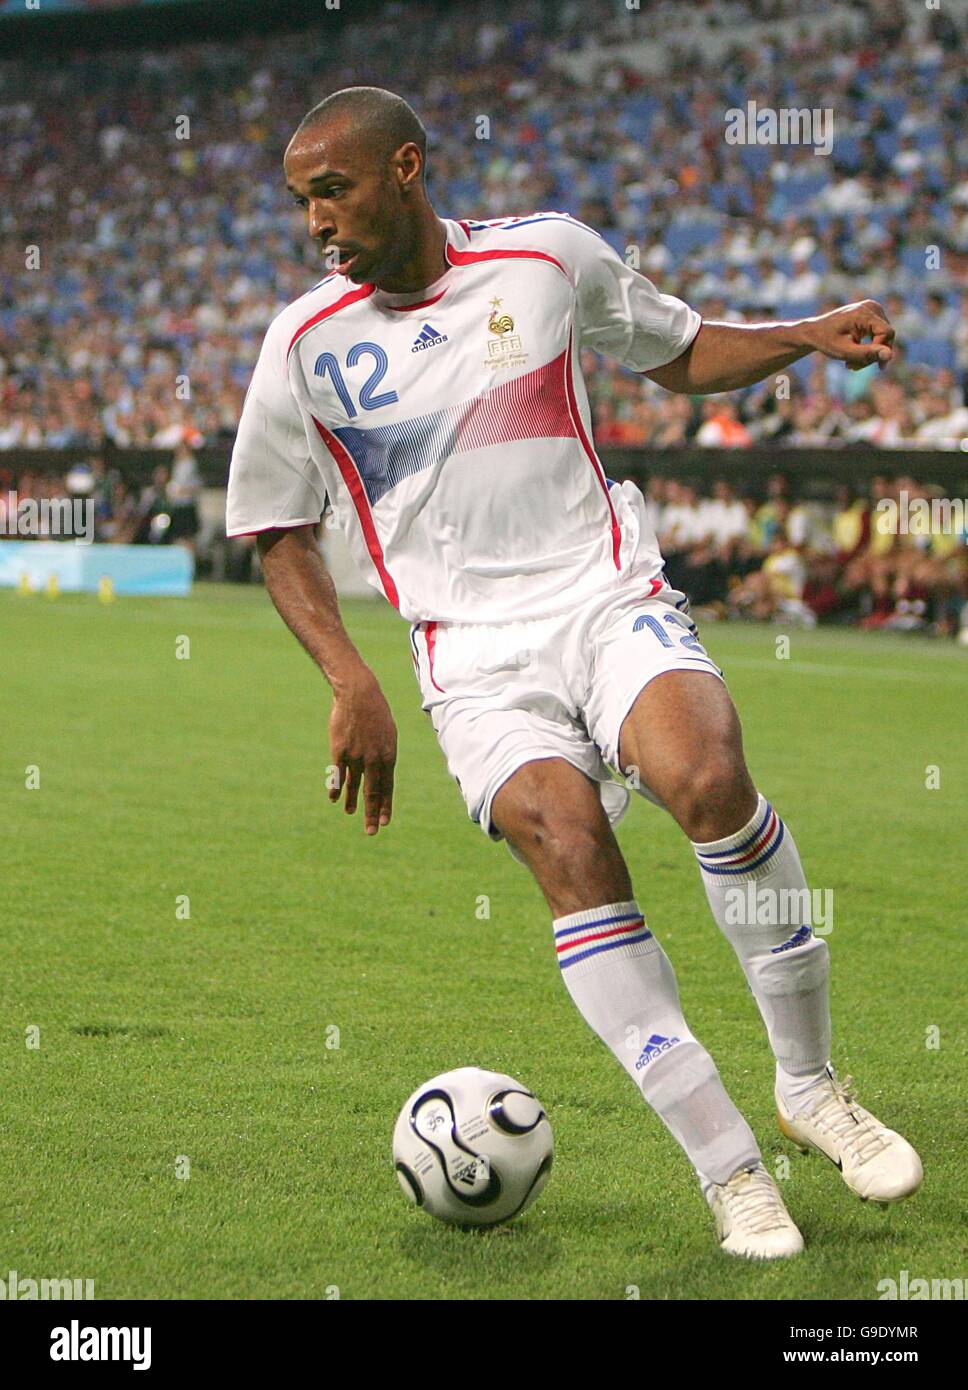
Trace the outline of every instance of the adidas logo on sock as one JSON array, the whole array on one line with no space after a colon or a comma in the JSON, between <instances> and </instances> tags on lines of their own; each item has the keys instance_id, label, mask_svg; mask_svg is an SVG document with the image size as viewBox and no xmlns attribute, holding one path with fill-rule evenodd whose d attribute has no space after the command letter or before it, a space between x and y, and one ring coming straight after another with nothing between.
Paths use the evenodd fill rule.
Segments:
<instances>
[{"instance_id":1,"label":"adidas logo on sock","mask_svg":"<svg viewBox=\"0 0 968 1390\"><path fill-rule=\"evenodd\" d=\"M425 323L413 344L411 351L415 353L440 345L448 341L448 335L440 333L429 324Z\"/></svg>"},{"instance_id":2,"label":"adidas logo on sock","mask_svg":"<svg viewBox=\"0 0 968 1390\"><path fill-rule=\"evenodd\" d=\"M668 1038L654 1033L648 1040L635 1064L636 1069L642 1069L662 1053L667 1051L680 1042L678 1037Z\"/></svg>"},{"instance_id":3,"label":"adidas logo on sock","mask_svg":"<svg viewBox=\"0 0 968 1390\"><path fill-rule=\"evenodd\" d=\"M811 925L807 924L800 927L791 937L781 944L771 949L770 953L774 954L781 953L794 948L803 944L812 936L812 929Z\"/></svg>"}]
</instances>

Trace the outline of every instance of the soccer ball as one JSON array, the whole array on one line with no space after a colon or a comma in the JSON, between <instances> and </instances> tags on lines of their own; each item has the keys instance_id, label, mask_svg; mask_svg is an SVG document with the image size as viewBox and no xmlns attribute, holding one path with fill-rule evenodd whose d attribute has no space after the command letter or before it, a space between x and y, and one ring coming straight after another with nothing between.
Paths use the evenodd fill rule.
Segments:
<instances>
[{"instance_id":1,"label":"soccer ball","mask_svg":"<svg viewBox=\"0 0 968 1390\"><path fill-rule=\"evenodd\" d=\"M540 1103L530 1091L510 1076L465 1066L432 1078L408 1097L397 1120L393 1137L393 1154L398 1180L407 1198L441 1221L468 1226L485 1226L511 1221L536 1199L550 1176L554 1148L551 1126Z\"/></svg>"}]
</instances>

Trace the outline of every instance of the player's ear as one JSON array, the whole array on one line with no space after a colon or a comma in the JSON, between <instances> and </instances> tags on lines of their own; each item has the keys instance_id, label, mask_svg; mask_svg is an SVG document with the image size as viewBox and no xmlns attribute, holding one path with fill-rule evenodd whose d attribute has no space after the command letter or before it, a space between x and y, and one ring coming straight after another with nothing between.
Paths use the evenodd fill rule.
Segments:
<instances>
[{"instance_id":1,"label":"player's ear","mask_svg":"<svg viewBox=\"0 0 968 1390\"><path fill-rule=\"evenodd\" d=\"M423 162L419 148L414 142L407 142L394 155L393 162L402 193L408 193L414 191L420 184Z\"/></svg>"}]
</instances>

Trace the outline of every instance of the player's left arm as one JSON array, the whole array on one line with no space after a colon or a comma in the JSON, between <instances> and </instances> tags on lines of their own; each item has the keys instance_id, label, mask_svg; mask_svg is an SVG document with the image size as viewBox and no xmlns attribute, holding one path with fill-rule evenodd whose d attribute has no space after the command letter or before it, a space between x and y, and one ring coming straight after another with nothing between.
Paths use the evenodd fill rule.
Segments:
<instances>
[{"instance_id":1,"label":"player's left arm","mask_svg":"<svg viewBox=\"0 0 968 1390\"><path fill-rule=\"evenodd\" d=\"M691 394L709 394L747 387L777 372L815 350L844 363L853 371L875 363L883 370L892 360L895 333L882 306L874 300L865 300L813 317L791 322L739 324L704 321L691 344L671 362L641 373L671 392Z\"/></svg>"},{"instance_id":2,"label":"player's left arm","mask_svg":"<svg viewBox=\"0 0 968 1390\"><path fill-rule=\"evenodd\" d=\"M594 230L561 212L535 219L534 231L540 231L542 246L565 265L574 283L580 345L601 352L671 391L689 394L708 394L746 387L767 378L815 350L846 363L854 371L876 362L883 369L893 358L894 331L881 304L868 299L799 321L755 324L704 322L697 311L675 296L661 293L650 280L633 268Z\"/></svg>"}]
</instances>

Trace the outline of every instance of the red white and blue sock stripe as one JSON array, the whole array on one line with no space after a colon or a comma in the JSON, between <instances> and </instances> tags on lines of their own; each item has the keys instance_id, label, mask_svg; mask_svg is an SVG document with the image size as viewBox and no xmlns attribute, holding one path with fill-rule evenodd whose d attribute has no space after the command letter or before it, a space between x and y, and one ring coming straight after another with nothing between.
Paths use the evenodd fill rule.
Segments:
<instances>
[{"instance_id":1,"label":"red white and blue sock stripe","mask_svg":"<svg viewBox=\"0 0 968 1390\"><path fill-rule=\"evenodd\" d=\"M636 903L630 902L581 911L555 921L555 946L559 965L563 971L604 955L609 957L639 955L644 949L650 949L654 940Z\"/></svg>"},{"instance_id":2,"label":"red white and blue sock stripe","mask_svg":"<svg viewBox=\"0 0 968 1390\"><path fill-rule=\"evenodd\" d=\"M697 859L703 872L719 878L746 878L758 874L778 850L783 841L785 830L784 825L772 806L761 796L756 814L747 826L735 834L720 841L693 845Z\"/></svg>"}]
</instances>

